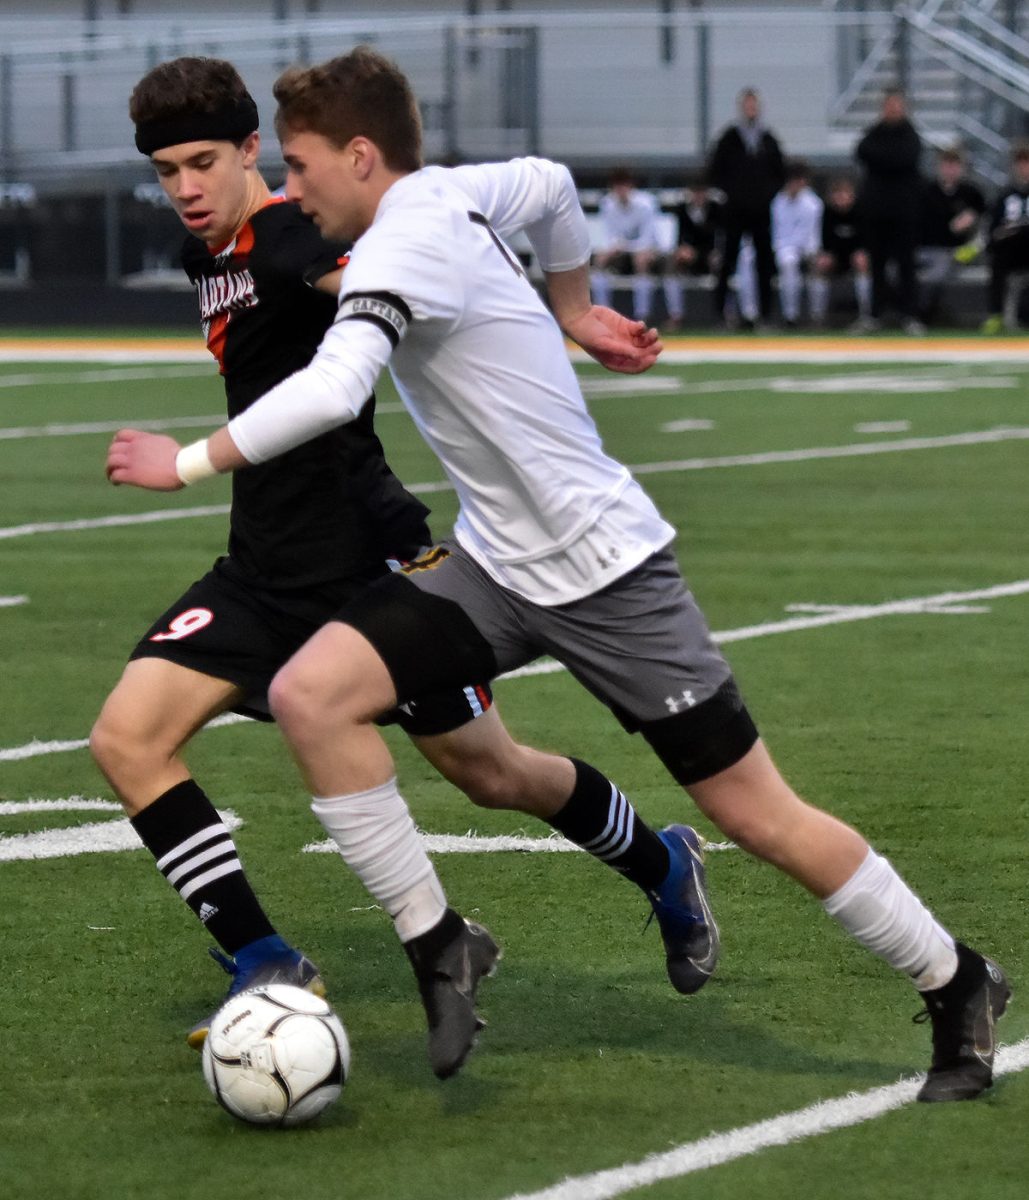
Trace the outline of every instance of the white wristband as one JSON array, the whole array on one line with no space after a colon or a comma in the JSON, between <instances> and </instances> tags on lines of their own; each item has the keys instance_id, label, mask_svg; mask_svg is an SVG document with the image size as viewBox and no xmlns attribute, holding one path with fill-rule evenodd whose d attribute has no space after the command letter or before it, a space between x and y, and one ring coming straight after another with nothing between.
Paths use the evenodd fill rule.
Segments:
<instances>
[{"instance_id":1,"label":"white wristband","mask_svg":"<svg viewBox=\"0 0 1029 1200\"><path fill-rule=\"evenodd\" d=\"M175 462L176 473L183 484L188 485L217 474L218 472L211 462L208 451L208 439L202 439L180 449L177 454Z\"/></svg>"}]
</instances>

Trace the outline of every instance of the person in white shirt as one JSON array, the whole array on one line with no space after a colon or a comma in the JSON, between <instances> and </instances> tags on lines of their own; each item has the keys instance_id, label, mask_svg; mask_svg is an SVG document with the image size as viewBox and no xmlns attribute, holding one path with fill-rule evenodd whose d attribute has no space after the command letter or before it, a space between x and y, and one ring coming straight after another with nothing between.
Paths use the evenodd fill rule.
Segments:
<instances>
[{"instance_id":1,"label":"person in white shirt","mask_svg":"<svg viewBox=\"0 0 1029 1200\"><path fill-rule=\"evenodd\" d=\"M784 323L789 327L796 326L801 316L801 306L804 283L820 249L823 202L809 186L809 172L806 163L798 159L787 163L785 184L772 201L771 215L773 248L779 280L779 301Z\"/></svg>"},{"instance_id":2,"label":"person in white shirt","mask_svg":"<svg viewBox=\"0 0 1029 1200\"><path fill-rule=\"evenodd\" d=\"M593 255L594 271L591 280L593 295L598 305L610 306L612 302L611 272L632 276L633 312L636 319L646 322L651 312L655 283L653 275L661 256L656 224L659 209L655 196L638 188L631 172L625 168L616 168L609 177L609 191L600 199L597 243ZM681 321L682 315L680 310L674 317Z\"/></svg>"},{"instance_id":3,"label":"person in white shirt","mask_svg":"<svg viewBox=\"0 0 1029 1200\"><path fill-rule=\"evenodd\" d=\"M550 652L631 729L639 730L706 815L739 845L800 881L851 936L910 977L924 996L933 1027L933 1062L918 1097L926 1102L972 1098L991 1086L995 1023L1011 992L999 966L955 940L856 830L799 798L778 773L669 548L674 532L627 470L604 452L564 349L562 331L600 361L630 371L645 371L659 355L656 333L589 302L587 228L568 170L538 159L457 169L420 168L420 128L414 96L396 66L364 47L322 66L288 71L275 86L288 189L328 237L355 239L335 321L312 362L209 438L182 449L169 437L121 430L107 456L110 480L164 491L273 457L354 416L379 371L388 363L405 404L456 489L461 504L453 541L372 588L321 629L277 675L270 693L271 705L320 805L395 789L391 756L372 722L399 701L458 679L492 676ZM536 295L503 238L525 228L547 277L553 318Z\"/></svg>"}]
</instances>

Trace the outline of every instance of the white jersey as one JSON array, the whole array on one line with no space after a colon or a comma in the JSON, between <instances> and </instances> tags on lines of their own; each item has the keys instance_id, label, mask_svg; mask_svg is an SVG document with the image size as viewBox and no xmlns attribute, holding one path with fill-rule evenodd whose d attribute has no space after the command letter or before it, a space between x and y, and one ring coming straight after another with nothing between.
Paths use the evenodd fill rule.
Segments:
<instances>
[{"instance_id":1,"label":"white jersey","mask_svg":"<svg viewBox=\"0 0 1029 1200\"><path fill-rule=\"evenodd\" d=\"M498 583L543 606L561 605L591 594L625 574L671 540L675 533L627 469L606 454L582 397L560 330L502 239L524 228L545 271L565 271L584 265L589 257L588 231L568 170L545 160L526 158L503 164L453 168L429 167L401 178L385 193L370 229L356 242L344 272L339 311L311 365L285 381L229 423L232 439L249 462L261 462L357 415L382 367L389 362L398 391L423 437L437 454L461 501L455 538Z\"/></svg>"},{"instance_id":2,"label":"white jersey","mask_svg":"<svg viewBox=\"0 0 1029 1200\"><path fill-rule=\"evenodd\" d=\"M805 187L792 197L785 191L780 191L773 199L771 210L771 223L773 247L776 251L790 248L800 251L804 256L815 255L821 247L821 229L824 206L822 200L809 188Z\"/></svg>"},{"instance_id":3,"label":"white jersey","mask_svg":"<svg viewBox=\"0 0 1029 1200\"><path fill-rule=\"evenodd\" d=\"M629 192L626 203L622 203L618 196L610 192L602 197L599 204L599 213L601 220L601 250L618 249L631 252L660 249L656 221L658 207L656 199L648 193L634 188Z\"/></svg>"}]
</instances>

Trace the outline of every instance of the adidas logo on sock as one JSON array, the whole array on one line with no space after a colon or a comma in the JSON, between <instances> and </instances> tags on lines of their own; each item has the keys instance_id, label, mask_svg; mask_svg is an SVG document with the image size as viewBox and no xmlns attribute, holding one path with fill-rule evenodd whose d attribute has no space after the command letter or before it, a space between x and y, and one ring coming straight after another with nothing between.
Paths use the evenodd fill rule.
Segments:
<instances>
[{"instance_id":1,"label":"adidas logo on sock","mask_svg":"<svg viewBox=\"0 0 1029 1200\"><path fill-rule=\"evenodd\" d=\"M200 921L205 924L219 912L218 908L204 901L200 907L198 914Z\"/></svg>"}]
</instances>

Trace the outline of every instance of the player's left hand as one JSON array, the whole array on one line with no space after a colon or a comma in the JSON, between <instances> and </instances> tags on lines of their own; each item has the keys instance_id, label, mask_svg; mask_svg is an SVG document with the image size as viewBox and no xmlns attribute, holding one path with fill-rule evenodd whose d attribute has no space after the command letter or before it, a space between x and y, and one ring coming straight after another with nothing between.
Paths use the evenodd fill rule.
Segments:
<instances>
[{"instance_id":1,"label":"player's left hand","mask_svg":"<svg viewBox=\"0 0 1029 1200\"><path fill-rule=\"evenodd\" d=\"M172 437L124 428L115 434L107 454L106 473L108 480L115 485L126 484L157 491L173 491L181 489L184 485L176 470L176 458L181 445Z\"/></svg>"},{"instance_id":2,"label":"player's left hand","mask_svg":"<svg viewBox=\"0 0 1029 1200\"><path fill-rule=\"evenodd\" d=\"M656 362L663 348L657 330L647 326L645 322L631 320L607 307L593 305L583 313L564 324L564 332L607 369L620 373L633 374L645 372Z\"/></svg>"}]
</instances>

